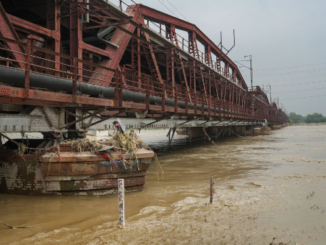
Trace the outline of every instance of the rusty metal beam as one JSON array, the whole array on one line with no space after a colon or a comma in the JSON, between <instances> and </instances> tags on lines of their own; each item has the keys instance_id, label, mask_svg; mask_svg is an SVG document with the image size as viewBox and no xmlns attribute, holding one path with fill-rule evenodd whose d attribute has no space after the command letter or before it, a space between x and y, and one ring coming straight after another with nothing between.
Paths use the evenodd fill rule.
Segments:
<instances>
[{"instance_id":1,"label":"rusty metal beam","mask_svg":"<svg viewBox=\"0 0 326 245\"><path fill-rule=\"evenodd\" d=\"M199 39L204 45L206 44L210 46L213 53L221 59L232 65L232 67L238 70L238 68L236 64L225 54L218 48L216 44L212 41L195 25L191 23L185 21L164 13L157 10L141 4L138 4L139 9L145 17L157 22L160 23L171 25L173 25L177 28L184 31L192 31L196 33L197 39ZM239 73L240 80L244 80L240 72Z\"/></svg>"},{"instance_id":2,"label":"rusty metal beam","mask_svg":"<svg viewBox=\"0 0 326 245\"><path fill-rule=\"evenodd\" d=\"M105 106L104 108L100 109L95 112L88 115L84 117L80 118L79 119L69 123L60 128L61 129L68 128L68 127L73 125L84 120L94 116L97 114L98 114L106 110Z\"/></svg>"},{"instance_id":3,"label":"rusty metal beam","mask_svg":"<svg viewBox=\"0 0 326 245\"><path fill-rule=\"evenodd\" d=\"M187 94L188 92L189 102L192 103L191 92L190 94L188 83L186 74L185 69L183 65L181 54L179 51L178 55L179 53L179 58L181 61L181 67L184 80L186 86Z\"/></svg>"},{"instance_id":4,"label":"rusty metal beam","mask_svg":"<svg viewBox=\"0 0 326 245\"><path fill-rule=\"evenodd\" d=\"M127 24L129 23L129 20L123 20L125 21L121 21L114 23L104 23L94 26L87 27L83 27L83 30L86 30L99 28L104 27L115 26Z\"/></svg>"},{"instance_id":5,"label":"rusty metal beam","mask_svg":"<svg viewBox=\"0 0 326 245\"><path fill-rule=\"evenodd\" d=\"M121 110L123 111L120 111L114 114L109 116L109 117L102 118L101 120L97 121L86 126L84 127L87 128L88 128L95 125L107 120L109 120L111 118L119 115L126 112L126 110Z\"/></svg>"},{"instance_id":6,"label":"rusty metal beam","mask_svg":"<svg viewBox=\"0 0 326 245\"><path fill-rule=\"evenodd\" d=\"M53 38L57 38L57 34L56 31L51 30L35 24L31 22L27 21L12 15L8 14L7 15L11 22L16 28L18 27L28 32L32 32L45 36Z\"/></svg>"},{"instance_id":7,"label":"rusty metal beam","mask_svg":"<svg viewBox=\"0 0 326 245\"><path fill-rule=\"evenodd\" d=\"M110 51L104 50L96 47L92 45L87 44L81 40L79 40L79 48L84 49L82 50L86 50L90 52L101 56L105 56L109 58L111 58L112 57L114 53L113 49Z\"/></svg>"},{"instance_id":8,"label":"rusty metal beam","mask_svg":"<svg viewBox=\"0 0 326 245\"><path fill-rule=\"evenodd\" d=\"M111 42L119 46L119 47L116 51L111 59L102 60L100 64L102 66L107 67L114 70L118 68L121 59L129 43L131 36L121 30L122 29L128 31L126 32L134 33L136 27L129 23L118 27L119 27L114 33L111 39ZM104 69L97 68L92 76L91 82L97 84L102 85L106 85L111 82L114 74L114 72L110 71L102 70ZM138 23L141 17L141 13L131 8L126 11L130 14L134 14L133 21Z\"/></svg>"},{"instance_id":9,"label":"rusty metal beam","mask_svg":"<svg viewBox=\"0 0 326 245\"><path fill-rule=\"evenodd\" d=\"M1 3L0 4L0 34L4 37L18 41L20 41L19 37L14 28ZM25 62L25 56L23 55L24 51L22 47L19 45L15 43L10 42L6 42L7 45L12 52L11 53L13 57L17 60L18 64L18 66L23 70L25 66L23 62Z\"/></svg>"},{"instance_id":10,"label":"rusty metal beam","mask_svg":"<svg viewBox=\"0 0 326 245\"><path fill-rule=\"evenodd\" d=\"M142 88L141 87L141 82L142 84L141 77L141 45L140 40L136 39L138 40L131 40L131 67L132 71L135 76L135 77L132 78L134 87ZM137 36L140 37L140 30L141 29L137 28ZM136 84L138 86L135 86L135 82Z\"/></svg>"},{"instance_id":11,"label":"rusty metal beam","mask_svg":"<svg viewBox=\"0 0 326 245\"><path fill-rule=\"evenodd\" d=\"M155 70L154 72L154 70L151 72L155 73L155 78L162 84L163 84L163 80L160 72L156 58L154 52L153 54L153 49L152 45L148 45L149 51L150 49L150 54L152 59L151 62L152 60ZM150 42L149 36L146 32L145 34L146 40L148 42Z\"/></svg>"}]
</instances>

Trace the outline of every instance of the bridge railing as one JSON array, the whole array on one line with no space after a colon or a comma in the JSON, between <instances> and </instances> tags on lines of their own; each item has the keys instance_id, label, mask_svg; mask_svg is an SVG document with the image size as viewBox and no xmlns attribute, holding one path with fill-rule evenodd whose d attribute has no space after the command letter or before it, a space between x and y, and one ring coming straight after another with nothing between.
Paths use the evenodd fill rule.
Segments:
<instances>
[{"instance_id":1,"label":"bridge railing","mask_svg":"<svg viewBox=\"0 0 326 245\"><path fill-rule=\"evenodd\" d=\"M173 114L199 115L208 116L231 117L238 118L239 120L246 119L260 120L264 118L268 119L275 120L275 116L261 115L255 111L251 111L249 105L240 104L235 97L231 99L220 99L207 95L200 91L187 90L185 84L175 84L175 86L164 81L163 84L153 79L150 75L144 74L140 77L136 75L126 66L119 70L115 70L99 65L99 59L86 57L79 59L39 47L45 44L37 40L32 39L21 41L12 40L4 37L0 37L0 41L5 45L0 45L0 65L25 71L25 82L23 88L27 89L35 89L29 85L30 72L35 73L62 78L73 81L73 95L80 95L77 89L76 82L82 83L93 84L105 87L114 87L117 91L126 90L146 95L146 100L141 104L145 104L148 110L151 106L148 100L149 96L156 96L165 99L174 99L177 106L179 101L185 102L183 109L176 106L161 104L161 112L168 111ZM122 108L122 96L117 93L114 98ZM13 48L13 45L20 48ZM2 84L7 81L0 81ZM56 91L61 91L58 87Z\"/></svg>"}]
</instances>

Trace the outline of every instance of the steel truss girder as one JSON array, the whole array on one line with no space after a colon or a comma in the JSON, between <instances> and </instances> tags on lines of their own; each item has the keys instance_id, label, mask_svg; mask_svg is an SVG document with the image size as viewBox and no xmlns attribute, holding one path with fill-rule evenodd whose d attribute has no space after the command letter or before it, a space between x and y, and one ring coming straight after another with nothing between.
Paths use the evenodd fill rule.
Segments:
<instances>
[{"instance_id":1,"label":"steel truss girder","mask_svg":"<svg viewBox=\"0 0 326 245\"><path fill-rule=\"evenodd\" d=\"M179 42L176 36L176 32L172 29L172 33L169 34L172 39L171 46L176 45L176 47L172 47L168 45L163 48L158 45L151 44L151 41L147 38L148 40L142 39L144 40L140 41L141 37L138 33L139 30L145 31L146 34L151 33L144 26L138 27L141 19L144 18L142 15L138 15L138 22L135 22L136 18L135 17L131 20L121 15L119 18L110 16L104 18L100 17L107 22L114 20L115 21L122 20L120 19L128 20L130 24L126 24L126 26L120 26L116 28L124 33L127 33L130 41L130 36L134 37L137 36L137 43L143 42L147 45L151 45L152 49L149 53L150 55L155 57L154 52L156 52L155 48L159 50L160 49L167 54L167 52L170 52L171 60L173 57L173 72L175 68L175 64L179 64L178 68L182 69L183 79L181 75L180 81L185 81L186 86L186 90L188 94L189 98L189 102L191 102L192 98L191 94L194 90L196 93L196 73L201 75L197 78L201 80L202 87L205 91L205 95L206 105L210 108L212 96L214 96L214 90L212 94L212 86L215 86L216 93L216 97L221 101L222 89L220 85L216 85L216 77L214 76L219 76L211 70L212 66L211 65L212 61L211 56L211 45L205 45L205 60L209 67L204 66L205 70L200 67L202 65L197 59L187 56L190 60L189 62L183 61L181 54L185 55L185 52L180 51ZM240 93L238 93L235 84L229 83L224 93L224 101L226 105L226 108L230 108L231 111L239 110L239 107L241 103L241 98ZM74 20L71 22L74 22L79 13L86 13L82 6L85 6L86 3L78 4L82 1L78 0L80 2L70 1L65 1L66 4L72 4L71 14L69 16ZM123 49L119 50L115 50L111 53L108 51L102 53L102 57L105 56L110 58L110 63L113 59L117 61L119 56L118 52L123 53ZM58 32L60 35L60 27L56 27L52 34L49 32L45 34L49 36L51 35L56 40L57 40L55 51L59 53L60 48L57 44L60 43L60 38L58 38ZM196 35L201 36L194 31L192 33L193 37L193 52L198 59L200 59L198 52L197 38ZM228 75L229 69L228 68L231 64L232 74L232 78L227 78L231 80L236 81L237 77L237 69L233 70L232 62L228 62L226 65L226 76L230 76ZM82 41L79 41L77 47L77 51L71 51L76 55L72 55L79 58L79 54L80 50L86 50L90 51L91 47L86 48L82 46ZM258 111L267 110L266 105L259 103L258 106ZM48 102L50 106L50 103L62 106L67 102L57 101L55 102ZM132 7L128 10L136 15L139 12L137 8ZM108 13L107 9L92 9L96 12ZM129 31L130 26L137 27L137 33ZM194 69L190 66L184 65L193 61L195 67ZM93 48L93 53L100 54L101 50ZM141 79L141 73L140 69L137 70L138 80ZM123 82L125 82L123 71L119 74L123 77L119 79ZM80 37L77 33L72 34L75 39ZM60 57L55 54L55 59L60 62ZM56 16L59 16L60 14L59 8L57 8ZM243 105L246 106L246 99L243 99ZM220 61L224 57L220 57L215 54ZM127 40L126 35L120 40ZM78 27L81 31L81 25L77 24ZM137 50L140 58L140 50ZM259 99L255 99L256 103L258 103ZM26 103L30 103L30 100L26 100ZM221 76L220 79L227 80ZM176 56L175 50L179 50L178 51ZM203 39L198 39L201 43ZM81 63L78 63L79 67L80 68ZM57 19L54 23L58 23ZM59 64L54 64L58 67ZM79 73L82 70L78 69ZM167 71L167 76L170 75ZM98 16L91 16L95 18ZM141 46L138 44L137 48ZM215 107L215 100L213 100ZM219 100L219 102L219 107L221 104ZM162 111L164 111L163 106L162 107ZM72 33L74 32L72 27ZM123 28L126 31L122 31ZM189 71L185 70L189 68ZM242 82L241 78L240 80L241 84ZM108 85L107 83L102 85ZM34 95L31 94L34 99ZM78 97L78 98L80 102L80 97ZM74 99L73 102L77 102ZM225 113L224 109L222 113ZM139 86L141 83L139 81ZM197 103L195 98L195 103ZM138 60L138 57L135 58ZM228 94L225 92L228 91ZM129 10L131 9L135 11ZM172 51L174 52L172 55ZM118 65L118 69L120 68ZM133 71L135 67L134 65ZM175 91L173 88L173 92ZM208 113L210 112L208 109ZM78 23L78 17L77 20Z\"/></svg>"},{"instance_id":2,"label":"steel truss girder","mask_svg":"<svg viewBox=\"0 0 326 245\"><path fill-rule=\"evenodd\" d=\"M159 82L159 83L163 84L163 80L160 72L156 58L154 53L153 52L153 48L151 44L146 47L147 48L149 49L150 57L148 54L145 50L143 51L146 53L146 57L148 62L148 64L150 67L150 71L154 80L156 81L157 79ZM145 34L146 40L149 44L150 42L149 36L146 32ZM144 45L143 44L144 49L145 49Z\"/></svg>"},{"instance_id":3,"label":"steel truss girder","mask_svg":"<svg viewBox=\"0 0 326 245\"><path fill-rule=\"evenodd\" d=\"M0 34L5 37L11 39L18 41L20 41L19 37L14 28L1 3L0 4ZM19 68L24 69L25 67L25 56L23 55L24 51L24 49L18 44L10 42L6 42L6 44L9 48L9 49L13 51L11 54L18 63L17 64Z\"/></svg>"}]
</instances>

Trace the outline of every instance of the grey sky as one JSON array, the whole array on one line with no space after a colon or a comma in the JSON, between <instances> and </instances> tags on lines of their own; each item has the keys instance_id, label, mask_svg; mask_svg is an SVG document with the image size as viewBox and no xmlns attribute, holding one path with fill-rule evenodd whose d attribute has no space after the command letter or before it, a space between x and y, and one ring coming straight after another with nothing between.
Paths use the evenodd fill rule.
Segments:
<instances>
[{"instance_id":1,"label":"grey sky","mask_svg":"<svg viewBox=\"0 0 326 245\"><path fill-rule=\"evenodd\" d=\"M196 24L214 43L219 43L221 30L223 34L223 44L228 48L232 46L233 42L232 30L235 29L236 35L236 47L228 54L233 61L243 60L245 55L253 55L254 79L254 85L272 85L272 98L278 97L288 112L293 111L304 115L315 112L326 114L326 26L326 1L320 0L309 1L305 0L224 0L138 0L138 2L172 15L168 8L179 18L184 19L180 12L192 23ZM250 74L247 68L242 67L240 70L248 85L250 85ZM110 0L117 5L119 0ZM123 0L131 5L131 0ZM250 62L240 62L248 66Z\"/></svg>"}]
</instances>

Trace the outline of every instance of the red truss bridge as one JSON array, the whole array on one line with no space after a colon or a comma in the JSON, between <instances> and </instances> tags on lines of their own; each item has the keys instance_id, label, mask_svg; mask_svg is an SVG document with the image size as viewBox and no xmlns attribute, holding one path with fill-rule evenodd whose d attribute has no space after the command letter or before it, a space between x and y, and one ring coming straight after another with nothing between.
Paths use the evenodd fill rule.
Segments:
<instances>
[{"instance_id":1,"label":"red truss bridge","mask_svg":"<svg viewBox=\"0 0 326 245\"><path fill-rule=\"evenodd\" d=\"M250 125L267 120L271 123L281 124L287 122L287 115L273 103L269 101L267 96L259 86L249 89L236 64L212 41L195 25L140 4L128 5L121 1L119 7L105 0L9 0L1 2L0 9L0 132L41 132L49 137L58 137L62 134L83 136L85 131L92 129L110 129L108 119L116 117L127 118L129 127L187 127L237 125ZM204 53L199 50L199 45L204 46ZM181 36L180 33L187 34L187 38Z\"/></svg>"}]
</instances>

